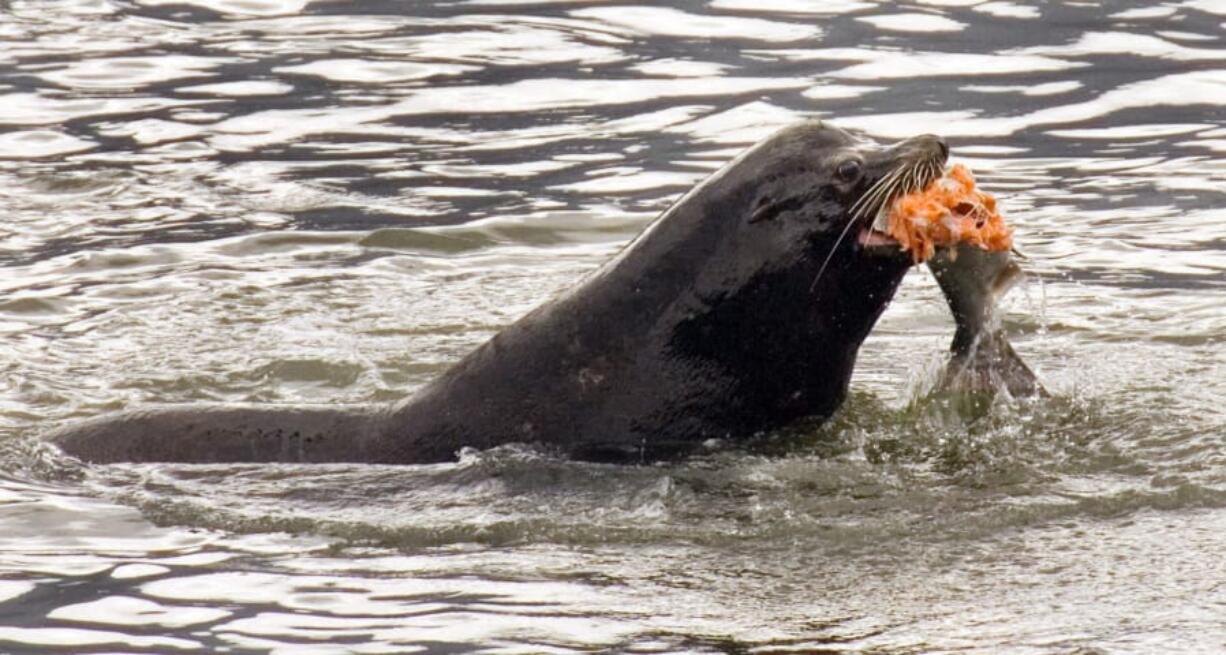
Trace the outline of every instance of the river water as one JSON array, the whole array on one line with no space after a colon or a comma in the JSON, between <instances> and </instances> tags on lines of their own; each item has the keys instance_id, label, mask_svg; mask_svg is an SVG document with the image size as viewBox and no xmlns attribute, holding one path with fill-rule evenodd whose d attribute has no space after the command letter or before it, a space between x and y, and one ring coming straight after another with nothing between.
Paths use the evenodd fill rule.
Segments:
<instances>
[{"instance_id":1,"label":"river water","mask_svg":"<svg viewBox=\"0 0 1226 655\"><path fill-rule=\"evenodd\" d=\"M1226 2L722 0L621 5L593 1L9 0L0 10L0 652L463 653L1213 653L1226 651L1226 278ZM728 452L666 466L620 467L561 461L521 447L466 453L460 463L428 466L154 465L83 466L38 443L38 434L64 421L151 402L384 402L404 396L503 326L598 266L681 193L755 140L801 117L819 117L887 140L936 131L1000 199L1032 276L1006 303L1012 341L1054 395L1036 403L1001 402L979 417L927 398L953 327L931 276L914 270L861 352L850 402L834 420L769 453Z\"/></svg>"}]
</instances>

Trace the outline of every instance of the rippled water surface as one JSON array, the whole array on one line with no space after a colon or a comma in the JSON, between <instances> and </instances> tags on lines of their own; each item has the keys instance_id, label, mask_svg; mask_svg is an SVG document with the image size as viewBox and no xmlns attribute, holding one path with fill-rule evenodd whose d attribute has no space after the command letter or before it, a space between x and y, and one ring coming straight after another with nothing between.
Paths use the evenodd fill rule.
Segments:
<instances>
[{"instance_id":1,"label":"rippled water surface","mask_svg":"<svg viewBox=\"0 0 1226 655\"><path fill-rule=\"evenodd\" d=\"M1226 229L1226 2L720 0L627 5L595 1L11 0L0 5L0 652L547 653L558 652L1213 653L1226 651L1226 377ZM935 284L916 269L862 350L850 402L835 420L770 453L727 452L668 466L618 467L568 462L511 446L432 466L81 466L38 444L36 435L64 421L149 402L380 402L402 397L504 325L598 266L689 186L776 127L818 116L886 140L937 131L1002 201L1033 276L1008 302L1007 329L1054 396L1034 404L1001 403L978 420L924 397L953 329Z\"/></svg>"}]
</instances>

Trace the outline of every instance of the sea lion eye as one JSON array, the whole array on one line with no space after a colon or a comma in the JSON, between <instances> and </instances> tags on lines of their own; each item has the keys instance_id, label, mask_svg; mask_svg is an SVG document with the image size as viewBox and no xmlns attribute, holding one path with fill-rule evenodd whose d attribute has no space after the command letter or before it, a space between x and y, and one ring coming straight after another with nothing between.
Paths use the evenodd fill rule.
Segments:
<instances>
[{"instance_id":1,"label":"sea lion eye","mask_svg":"<svg viewBox=\"0 0 1226 655\"><path fill-rule=\"evenodd\" d=\"M836 170L836 174L841 181L850 182L859 178L862 170L862 165L860 161L856 159L849 159L840 163Z\"/></svg>"}]
</instances>

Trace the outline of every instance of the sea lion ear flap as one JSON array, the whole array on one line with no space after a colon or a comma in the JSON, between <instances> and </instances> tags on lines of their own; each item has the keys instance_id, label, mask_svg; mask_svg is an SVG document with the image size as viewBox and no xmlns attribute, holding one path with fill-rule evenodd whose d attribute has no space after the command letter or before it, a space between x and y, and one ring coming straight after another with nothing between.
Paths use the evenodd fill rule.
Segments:
<instances>
[{"instance_id":1,"label":"sea lion ear flap","mask_svg":"<svg viewBox=\"0 0 1226 655\"><path fill-rule=\"evenodd\" d=\"M752 224L774 219L784 212L795 211L803 207L805 202L805 196L796 196L786 197L781 200L776 200L768 196L763 196L758 201L747 221Z\"/></svg>"},{"instance_id":2,"label":"sea lion ear flap","mask_svg":"<svg viewBox=\"0 0 1226 655\"><path fill-rule=\"evenodd\" d=\"M778 206L768 197L764 196L758 200L757 205L752 212L747 223L756 223L774 218L779 212Z\"/></svg>"}]
</instances>

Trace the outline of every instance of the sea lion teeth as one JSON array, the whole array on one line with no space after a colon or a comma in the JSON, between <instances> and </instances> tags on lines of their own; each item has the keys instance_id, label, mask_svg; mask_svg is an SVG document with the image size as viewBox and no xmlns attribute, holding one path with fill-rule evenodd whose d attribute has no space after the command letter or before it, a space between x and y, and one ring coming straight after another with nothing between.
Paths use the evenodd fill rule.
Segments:
<instances>
[{"instance_id":1,"label":"sea lion teeth","mask_svg":"<svg viewBox=\"0 0 1226 655\"><path fill-rule=\"evenodd\" d=\"M899 247L899 243L894 239L884 232L873 227L861 231L859 237L859 243L865 247Z\"/></svg>"}]
</instances>

